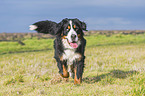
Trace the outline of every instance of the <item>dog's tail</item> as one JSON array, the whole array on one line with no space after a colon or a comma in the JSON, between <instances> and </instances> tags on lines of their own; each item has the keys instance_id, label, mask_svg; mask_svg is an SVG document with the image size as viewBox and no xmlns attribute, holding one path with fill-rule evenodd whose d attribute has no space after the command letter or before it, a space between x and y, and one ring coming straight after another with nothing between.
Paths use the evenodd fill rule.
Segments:
<instances>
[{"instance_id":1,"label":"dog's tail","mask_svg":"<svg viewBox=\"0 0 145 96\"><path fill-rule=\"evenodd\" d=\"M57 23L55 22L50 21L46 20L47 21L40 21L33 24L28 27L30 27L29 30L35 30L39 33L49 34L54 35L56 35L57 31Z\"/></svg>"}]
</instances>

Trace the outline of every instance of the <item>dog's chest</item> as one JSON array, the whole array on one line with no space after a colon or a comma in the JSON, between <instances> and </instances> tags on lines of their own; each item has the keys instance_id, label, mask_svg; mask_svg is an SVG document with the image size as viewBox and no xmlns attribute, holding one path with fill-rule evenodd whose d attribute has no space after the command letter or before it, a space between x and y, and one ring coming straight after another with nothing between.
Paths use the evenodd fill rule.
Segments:
<instances>
[{"instance_id":1,"label":"dog's chest","mask_svg":"<svg viewBox=\"0 0 145 96\"><path fill-rule=\"evenodd\" d=\"M77 60L82 57L81 56L80 54L75 52L75 50L69 49L68 49L64 51L63 56L63 60L67 60L67 65L72 65L73 63L73 61Z\"/></svg>"}]
</instances>

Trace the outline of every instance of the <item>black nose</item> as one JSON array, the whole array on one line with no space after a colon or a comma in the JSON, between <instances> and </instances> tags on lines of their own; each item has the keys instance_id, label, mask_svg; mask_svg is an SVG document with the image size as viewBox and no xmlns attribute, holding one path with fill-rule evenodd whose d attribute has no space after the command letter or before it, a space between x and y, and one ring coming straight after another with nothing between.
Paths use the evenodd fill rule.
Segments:
<instances>
[{"instance_id":1,"label":"black nose","mask_svg":"<svg viewBox=\"0 0 145 96\"><path fill-rule=\"evenodd\" d=\"M72 40L75 40L76 36L77 35L73 34L71 36Z\"/></svg>"}]
</instances>

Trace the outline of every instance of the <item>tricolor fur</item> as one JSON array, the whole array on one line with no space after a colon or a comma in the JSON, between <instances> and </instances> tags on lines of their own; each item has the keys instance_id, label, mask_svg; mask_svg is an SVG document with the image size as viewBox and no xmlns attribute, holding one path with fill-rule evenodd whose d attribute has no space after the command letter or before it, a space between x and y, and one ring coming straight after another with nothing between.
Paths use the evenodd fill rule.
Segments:
<instances>
[{"instance_id":1,"label":"tricolor fur","mask_svg":"<svg viewBox=\"0 0 145 96\"><path fill-rule=\"evenodd\" d=\"M86 24L77 19L66 19L68 18L64 19L59 23L54 22L50 21L43 21L37 22L32 25L30 25L30 30L35 30L40 33L42 33L54 35L56 36L56 40L55 38L54 42L55 55L54 58L56 59L59 72L62 77L67 78L70 76L74 78L74 83L76 84L80 84L82 80L82 76L84 67L84 60L85 58L84 53L85 49L86 41L83 36L84 35L83 31L86 31Z\"/></svg>"}]
</instances>

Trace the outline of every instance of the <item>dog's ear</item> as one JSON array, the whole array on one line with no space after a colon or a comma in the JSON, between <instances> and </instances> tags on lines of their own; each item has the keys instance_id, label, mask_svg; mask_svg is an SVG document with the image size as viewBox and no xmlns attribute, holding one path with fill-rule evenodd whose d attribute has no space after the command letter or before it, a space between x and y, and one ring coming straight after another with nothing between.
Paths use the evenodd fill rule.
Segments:
<instances>
[{"instance_id":1,"label":"dog's ear","mask_svg":"<svg viewBox=\"0 0 145 96\"><path fill-rule=\"evenodd\" d=\"M88 31L87 28L86 23L79 20L80 19L75 18L74 20L77 22L79 22L79 24L83 31Z\"/></svg>"},{"instance_id":2,"label":"dog's ear","mask_svg":"<svg viewBox=\"0 0 145 96\"><path fill-rule=\"evenodd\" d=\"M60 23L58 23L56 27L57 27L57 31L56 34L59 35L61 34L63 29L63 25L67 22L68 22L68 18L63 19Z\"/></svg>"},{"instance_id":3,"label":"dog's ear","mask_svg":"<svg viewBox=\"0 0 145 96\"><path fill-rule=\"evenodd\" d=\"M58 31L57 24L58 23L54 22L46 20L47 21L40 21L33 24L29 26L30 28L30 30L35 30L39 33L49 34L54 35L56 35L57 31Z\"/></svg>"},{"instance_id":4,"label":"dog's ear","mask_svg":"<svg viewBox=\"0 0 145 96\"><path fill-rule=\"evenodd\" d=\"M86 23L85 22L81 22L81 26L83 31L88 31L86 25Z\"/></svg>"}]
</instances>

